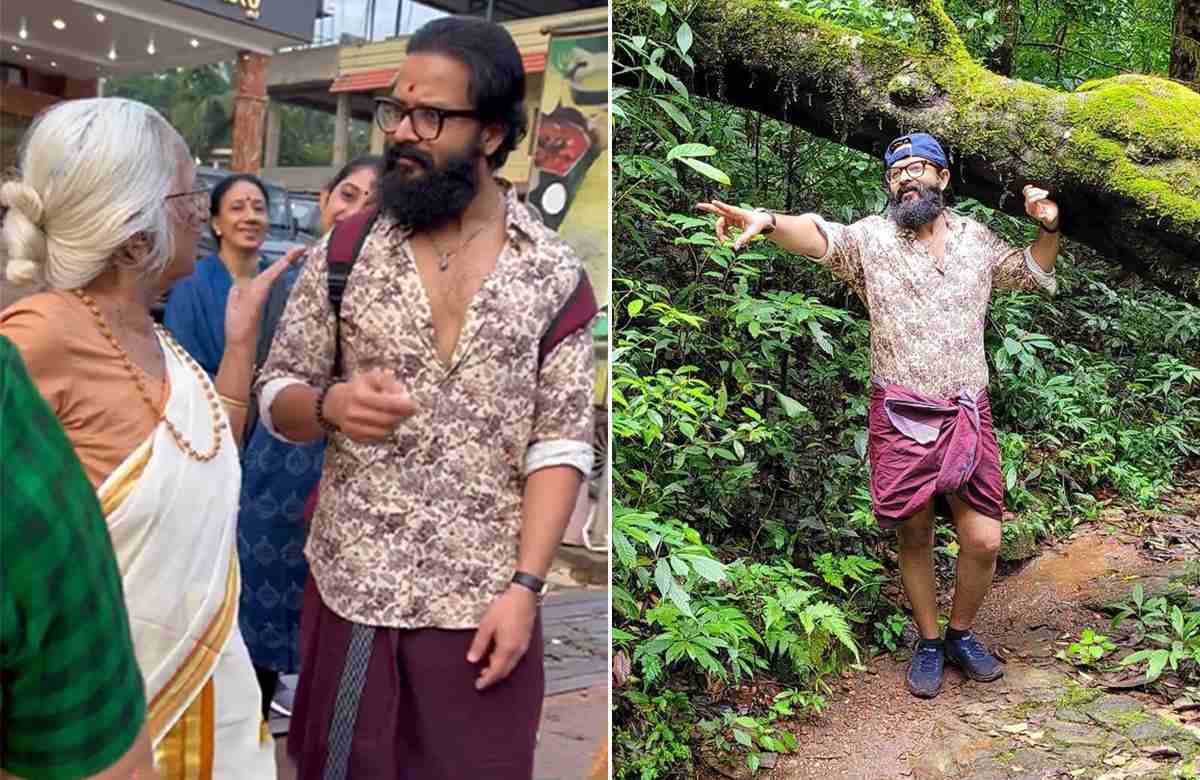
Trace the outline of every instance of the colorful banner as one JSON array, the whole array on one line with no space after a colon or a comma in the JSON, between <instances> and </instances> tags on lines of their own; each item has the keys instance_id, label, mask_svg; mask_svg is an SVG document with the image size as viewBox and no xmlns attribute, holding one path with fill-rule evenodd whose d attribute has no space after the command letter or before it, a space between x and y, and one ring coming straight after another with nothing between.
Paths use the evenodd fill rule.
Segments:
<instances>
[{"instance_id":1,"label":"colorful banner","mask_svg":"<svg viewBox=\"0 0 1200 780\"><path fill-rule=\"evenodd\" d=\"M609 209L608 172L610 167L608 96L608 34L553 34L549 43L540 112L535 133L535 148L529 185L528 202L540 211L546 224L559 232L583 259L601 307L609 302Z\"/></svg>"}]
</instances>

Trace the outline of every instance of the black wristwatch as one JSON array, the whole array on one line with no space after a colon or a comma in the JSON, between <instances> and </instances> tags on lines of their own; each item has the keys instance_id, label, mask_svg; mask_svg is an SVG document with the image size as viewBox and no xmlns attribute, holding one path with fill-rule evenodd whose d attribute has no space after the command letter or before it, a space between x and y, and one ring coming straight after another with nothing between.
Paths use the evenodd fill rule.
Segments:
<instances>
[{"instance_id":1,"label":"black wristwatch","mask_svg":"<svg viewBox=\"0 0 1200 780\"><path fill-rule=\"evenodd\" d=\"M528 573L516 571L511 579L511 583L519 585L533 591L537 596L538 602L541 603L545 596L548 589L548 583L544 580Z\"/></svg>"},{"instance_id":2,"label":"black wristwatch","mask_svg":"<svg viewBox=\"0 0 1200 780\"><path fill-rule=\"evenodd\" d=\"M777 220L776 215L774 212L764 208L755 208L754 211L770 215L771 221L770 225L761 231L761 235L769 235L775 231L777 226Z\"/></svg>"}]
</instances>

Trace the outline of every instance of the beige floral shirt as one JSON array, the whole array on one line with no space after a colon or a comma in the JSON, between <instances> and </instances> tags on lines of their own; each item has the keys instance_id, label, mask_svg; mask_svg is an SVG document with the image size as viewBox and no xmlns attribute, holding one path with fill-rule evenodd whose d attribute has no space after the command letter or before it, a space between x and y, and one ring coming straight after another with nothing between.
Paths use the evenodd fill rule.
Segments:
<instances>
[{"instance_id":1,"label":"beige floral shirt","mask_svg":"<svg viewBox=\"0 0 1200 780\"><path fill-rule=\"evenodd\" d=\"M389 217L380 216L364 243L347 284L341 309L344 370L349 377L368 365L390 367L419 404L419 411L399 425L393 439L382 444L359 444L336 432L329 441L318 503L306 548L312 575L326 605L345 619L384 627L464 629L476 627L493 598L507 588L517 562L525 478L533 468L566 463L586 473L590 470L594 381L594 354L590 327L577 328L542 359L538 343L580 284L583 264L566 243L534 217L509 188L506 198L507 241L493 272L472 301L449 367L438 358L431 308L404 233ZM297 380L316 387L330 382L334 352L334 317L327 293L327 238L311 251L291 294L268 359L259 377L264 422L270 429L269 406L280 388Z\"/></svg>"},{"instance_id":2,"label":"beige floral shirt","mask_svg":"<svg viewBox=\"0 0 1200 780\"><path fill-rule=\"evenodd\" d=\"M973 394L987 387L989 377L984 348L984 326L993 290L1042 290L1054 295L1057 285L1055 274L1039 268L1028 249L1014 249L983 224L946 210L949 228L943 261L938 261L912 231L898 226L891 220L875 215L846 226L817 218L817 224L828 240L826 255L813 259L847 282L868 307L871 324L872 373L877 378L937 397L956 397L963 389Z\"/></svg>"}]
</instances>

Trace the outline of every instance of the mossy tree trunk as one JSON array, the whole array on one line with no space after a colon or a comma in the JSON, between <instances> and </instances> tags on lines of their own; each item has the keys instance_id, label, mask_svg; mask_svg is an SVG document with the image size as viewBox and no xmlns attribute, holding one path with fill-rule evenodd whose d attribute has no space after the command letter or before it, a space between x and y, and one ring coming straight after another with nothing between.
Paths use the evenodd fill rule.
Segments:
<instances>
[{"instance_id":1,"label":"mossy tree trunk","mask_svg":"<svg viewBox=\"0 0 1200 780\"><path fill-rule=\"evenodd\" d=\"M1175 9L1173 41L1169 74L1173 78L1200 86L1200 0L1176 0Z\"/></svg>"},{"instance_id":2,"label":"mossy tree trunk","mask_svg":"<svg viewBox=\"0 0 1200 780\"><path fill-rule=\"evenodd\" d=\"M1048 188L1062 207L1063 232L1189 299L1200 300L1200 94L1165 79L1131 74L1087 83L1071 94L993 74L971 60L939 0L912 0L934 42L933 51L917 50L866 33L832 25L780 8L775 0L705 0L687 19L695 35L690 85L694 93L760 112L876 156L891 139L905 132L926 131L940 139L951 157L956 190L1013 215L1023 214L1022 186L1032 182ZM613 0L614 29L619 33L646 34L658 40L673 40L677 20L666 23L651 10L651 0ZM669 69L683 78L689 69L678 63Z\"/></svg>"}]
</instances>

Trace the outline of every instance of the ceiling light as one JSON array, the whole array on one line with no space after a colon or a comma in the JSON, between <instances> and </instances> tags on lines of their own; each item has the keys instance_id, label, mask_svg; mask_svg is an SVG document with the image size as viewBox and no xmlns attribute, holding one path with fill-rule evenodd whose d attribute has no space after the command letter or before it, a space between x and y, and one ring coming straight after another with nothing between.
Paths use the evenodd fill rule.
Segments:
<instances>
[{"instance_id":1,"label":"ceiling light","mask_svg":"<svg viewBox=\"0 0 1200 780\"><path fill-rule=\"evenodd\" d=\"M54 68L57 68L57 62L55 61L51 61L50 65Z\"/></svg>"},{"instance_id":2,"label":"ceiling light","mask_svg":"<svg viewBox=\"0 0 1200 780\"><path fill-rule=\"evenodd\" d=\"M96 21L102 23L107 19L103 13L96 13L95 16Z\"/></svg>"},{"instance_id":3,"label":"ceiling light","mask_svg":"<svg viewBox=\"0 0 1200 780\"><path fill-rule=\"evenodd\" d=\"M115 48L115 43L110 46L108 54L108 59L116 61L117 57L117 52Z\"/></svg>"},{"instance_id":4,"label":"ceiling light","mask_svg":"<svg viewBox=\"0 0 1200 780\"><path fill-rule=\"evenodd\" d=\"M31 61L33 58L33 56L29 54L26 54L25 56L26 60L27 60Z\"/></svg>"},{"instance_id":5,"label":"ceiling light","mask_svg":"<svg viewBox=\"0 0 1200 780\"><path fill-rule=\"evenodd\" d=\"M19 36L23 40L28 38L28 34L27 29L26 20L23 16L20 21Z\"/></svg>"},{"instance_id":6,"label":"ceiling light","mask_svg":"<svg viewBox=\"0 0 1200 780\"><path fill-rule=\"evenodd\" d=\"M200 43L197 39L193 38L189 42L192 48L197 48L200 44Z\"/></svg>"},{"instance_id":7,"label":"ceiling light","mask_svg":"<svg viewBox=\"0 0 1200 780\"><path fill-rule=\"evenodd\" d=\"M153 56L156 52L156 48L153 36L150 37L149 43L147 47L147 53Z\"/></svg>"},{"instance_id":8,"label":"ceiling light","mask_svg":"<svg viewBox=\"0 0 1200 780\"><path fill-rule=\"evenodd\" d=\"M16 45L12 45L12 51L16 52L19 51L19 47Z\"/></svg>"},{"instance_id":9,"label":"ceiling light","mask_svg":"<svg viewBox=\"0 0 1200 780\"><path fill-rule=\"evenodd\" d=\"M54 19L52 22L52 26L56 29L60 31L65 29L66 25L65 21L61 19Z\"/></svg>"}]
</instances>

